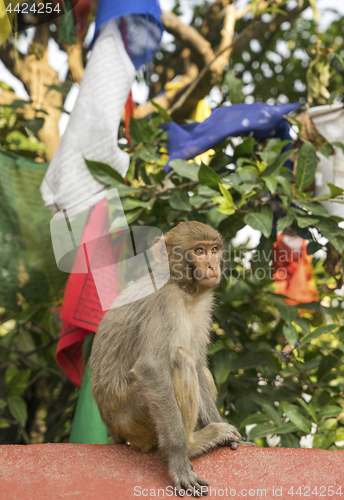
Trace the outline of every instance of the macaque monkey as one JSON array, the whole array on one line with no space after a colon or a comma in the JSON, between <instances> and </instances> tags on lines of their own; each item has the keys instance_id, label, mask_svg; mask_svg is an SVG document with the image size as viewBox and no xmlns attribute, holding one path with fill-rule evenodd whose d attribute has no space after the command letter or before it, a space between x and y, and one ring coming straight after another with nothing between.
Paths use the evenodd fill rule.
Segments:
<instances>
[{"instance_id":1,"label":"macaque monkey","mask_svg":"<svg viewBox=\"0 0 344 500\"><path fill-rule=\"evenodd\" d=\"M190 460L220 445L226 445L234 449L241 445L255 445L244 441L234 426L224 422L215 404L217 392L213 378L207 366L206 351L210 333L214 288L220 281L223 264L222 260L223 242L219 233L207 225L194 221L182 222L163 236L169 261L170 275L168 282L154 293L128 304L124 297L135 294L135 286L128 287L119 298L125 304L108 311L101 322L93 344L90 362L92 377L92 392L99 409L101 417L115 443L129 443L133 448L146 452L157 447L167 462L170 476L177 490L187 490L197 497L207 493L208 483L194 474ZM159 241L155 246L155 259L159 262ZM144 286L144 279L140 279L140 287Z\"/></svg>"}]
</instances>

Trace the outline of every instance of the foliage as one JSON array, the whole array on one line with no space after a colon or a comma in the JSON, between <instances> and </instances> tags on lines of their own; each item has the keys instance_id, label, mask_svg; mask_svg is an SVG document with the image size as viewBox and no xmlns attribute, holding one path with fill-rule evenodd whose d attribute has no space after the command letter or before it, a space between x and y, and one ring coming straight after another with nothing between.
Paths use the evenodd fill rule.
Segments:
<instances>
[{"instance_id":1,"label":"foliage","mask_svg":"<svg viewBox=\"0 0 344 500\"><path fill-rule=\"evenodd\" d=\"M213 344L209 348L209 359L219 392L219 407L225 419L236 424L247 437L264 446L274 443L271 436L278 436L280 446L298 447L303 436L313 433L315 448L337 449L344 440L343 297L339 289L342 283L341 261L344 244L344 230L338 227L339 219L328 214L321 202L343 196L340 188L330 185L331 195L314 198L312 194L316 162L314 145L308 143L292 145L299 153L294 176L283 164L293 154L286 144L274 138L258 144L253 137L247 137L228 154L230 139L216 148L209 165L174 160L172 173L166 175L161 169L166 161L166 134L161 126L168 118L166 111L154 105L158 112L150 119L130 121L131 145L122 146L132 155L127 184L109 166L95 162L87 162L91 173L111 187L118 189L129 224L144 224L158 227L164 232L181 220L199 220L219 229L227 241L225 275L217 292L213 328ZM2 213L0 237L0 269L6 286L1 296L0 315L0 443L67 442L78 392L58 368L54 359L60 324L55 307L61 304L62 294L50 295L40 286L26 291L21 281L25 272L25 248L14 220L11 228L3 225L4 216L11 222L10 214ZM299 16L293 23L284 22L274 35L269 30L230 58L219 86L223 101L234 103L261 101L272 103L302 100L320 104L343 98L344 19L339 17L323 33L319 33L316 22ZM309 253L324 249L321 235L328 239L326 262L321 256L313 259L314 275L321 301L296 307L288 305L274 293L272 274L272 244L276 238L276 230L281 231L289 226L299 235L310 238ZM16 100L0 107L0 144L2 149L30 158L44 158L45 146L36 139L45 118L29 120L24 112L23 101ZM162 68L172 68L185 48L180 41L176 40L156 53L152 84ZM247 243L236 243L238 232L247 224L263 233L258 244L253 248ZM198 31L211 2L197 2L191 24ZM268 24L275 19L276 11L260 13L254 24ZM208 37L212 47L219 46L221 29L217 26ZM238 21L236 30L239 34L252 23L248 16ZM64 28L57 24L49 36L58 40ZM332 153L332 145L326 144L317 148L327 156ZM61 85L49 86L51 91L64 90ZM178 13L180 2L176 2L174 12Z\"/></svg>"},{"instance_id":2,"label":"foliage","mask_svg":"<svg viewBox=\"0 0 344 500\"><path fill-rule=\"evenodd\" d=\"M36 138L37 133L42 127L44 123L44 118L25 119L24 115L23 108L28 102L20 99L16 99L9 105L4 105L0 106L0 145L2 149L14 152L26 157L33 158L41 156L46 150L46 146Z\"/></svg>"},{"instance_id":3,"label":"foliage","mask_svg":"<svg viewBox=\"0 0 344 500\"><path fill-rule=\"evenodd\" d=\"M2 324L0 328L0 372L4 381L0 390L0 440L2 444L20 443L27 444L32 443L68 441L71 422L78 392L75 387L63 374L55 362L55 355L60 326L57 315L53 313L53 304L48 302L37 304L25 304L14 313L2 315Z\"/></svg>"},{"instance_id":4,"label":"foliage","mask_svg":"<svg viewBox=\"0 0 344 500\"><path fill-rule=\"evenodd\" d=\"M224 100L228 100L234 104L240 102L259 102L280 103L301 101L305 102L311 95L310 103L317 104L327 104L329 97L331 102L336 98L341 97L344 92L343 68L344 46L344 18L337 13L337 17L323 33L319 33L317 21L299 16L293 24L287 21L282 24L280 29L273 36L269 30L261 37L253 40L246 46L244 50L230 59L228 71L224 73L220 88ZM268 25L274 18L274 12L266 12L262 14L261 22ZM246 27L249 21L245 19L240 21L237 29L239 33ZM194 16L193 25L197 26L200 14ZM212 46L219 42L218 34L212 41ZM321 95L320 88L325 93Z\"/></svg>"},{"instance_id":5,"label":"foliage","mask_svg":"<svg viewBox=\"0 0 344 500\"><path fill-rule=\"evenodd\" d=\"M323 200L339 200L344 191L332 186L329 196L315 197L308 187L313 185L317 161L314 147L306 142L300 147L295 175L283 165L296 149L286 149L286 141L271 139L259 144L249 135L230 155L225 152L226 144L220 144L208 165L180 160L171 161L174 171L166 175L161 168L165 161L166 138L158 113L150 121L130 119L131 145L126 147L131 156L129 175L130 187L118 181L118 175L104 166L89 165L94 176L118 191L129 223L159 227L164 232L179 221L197 220L218 228L228 241L225 276L218 290L213 328L214 342L209 351L213 372L219 391L219 407L228 421L234 423L245 433L245 427L254 424L247 437L266 447L272 435L278 436L280 445L298 447L302 436L314 433L314 447L333 449L344 437L343 356L344 323L342 318L343 298L336 289L336 279L325 271L323 259L314 259L315 279L322 302L289 307L274 291L272 275L272 245L276 237L276 219L279 231L288 226L301 236L310 238L312 245L321 249L321 236L326 236L337 253L342 253L344 246L344 229L338 227L339 218L330 216L322 204ZM249 251L246 244L236 246L232 239L246 224L262 232L260 243Z\"/></svg>"}]
</instances>

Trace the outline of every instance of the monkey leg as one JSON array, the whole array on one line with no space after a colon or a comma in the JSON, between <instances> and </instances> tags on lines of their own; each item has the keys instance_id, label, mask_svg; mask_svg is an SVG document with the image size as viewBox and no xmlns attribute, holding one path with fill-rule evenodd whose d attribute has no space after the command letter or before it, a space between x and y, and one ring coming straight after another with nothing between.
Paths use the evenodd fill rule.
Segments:
<instances>
[{"instance_id":1,"label":"monkey leg","mask_svg":"<svg viewBox=\"0 0 344 500\"><path fill-rule=\"evenodd\" d=\"M203 366L203 372L206 380L208 384L211 395L214 401L216 401L218 392L212 375L209 369L205 366Z\"/></svg>"},{"instance_id":2,"label":"monkey leg","mask_svg":"<svg viewBox=\"0 0 344 500\"><path fill-rule=\"evenodd\" d=\"M120 397L114 395L106 398L106 406L104 402L100 407L102 420L106 423L108 431L115 443L129 442L131 446L145 452L157 446L157 432L146 401L145 402L146 391L139 375L133 368L132 372L133 382L129 384L124 395ZM181 414L183 424L188 440L191 436L197 424L199 405L199 382L196 367L189 353L184 348L179 347L173 362L171 374L175 397Z\"/></svg>"},{"instance_id":3,"label":"monkey leg","mask_svg":"<svg viewBox=\"0 0 344 500\"><path fill-rule=\"evenodd\" d=\"M112 436L114 444L123 444L129 442L130 446L143 452L147 452L157 446L157 442L155 428L147 407L142 398L142 394L138 382L134 382L127 387L125 395L121 397L117 397L107 398L108 404L100 406L101 417L107 427L108 433Z\"/></svg>"}]
</instances>

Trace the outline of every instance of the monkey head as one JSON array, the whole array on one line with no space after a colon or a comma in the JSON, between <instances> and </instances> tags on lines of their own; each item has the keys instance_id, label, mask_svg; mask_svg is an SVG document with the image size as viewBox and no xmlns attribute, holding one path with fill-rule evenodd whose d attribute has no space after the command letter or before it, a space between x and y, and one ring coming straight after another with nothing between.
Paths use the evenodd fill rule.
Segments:
<instances>
[{"instance_id":1,"label":"monkey head","mask_svg":"<svg viewBox=\"0 0 344 500\"><path fill-rule=\"evenodd\" d=\"M215 230L209 226L195 221L179 222L179 224L164 235L163 239L166 246L170 270L170 275L172 279L179 281L182 286L187 286L196 290L213 288L219 284L223 267L223 263L222 256L224 244L220 234ZM159 250L157 249L155 256L158 261Z\"/></svg>"}]
</instances>

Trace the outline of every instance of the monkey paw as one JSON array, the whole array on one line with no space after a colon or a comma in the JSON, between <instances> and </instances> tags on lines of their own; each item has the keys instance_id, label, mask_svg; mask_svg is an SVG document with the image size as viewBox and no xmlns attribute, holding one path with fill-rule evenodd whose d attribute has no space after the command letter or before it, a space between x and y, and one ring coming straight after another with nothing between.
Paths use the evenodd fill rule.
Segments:
<instances>
[{"instance_id":1,"label":"monkey paw","mask_svg":"<svg viewBox=\"0 0 344 500\"><path fill-rule=\"evenodd\" d=\"M219 444L222 446L228 446L232 448L230 449L236 450L240 443L244 441L242 437L236 428L232 425L231 425L224 422L217 424L221 435L221 440Z\"/></svg>"},{"instance_id":2,"label":"monkey paw","mask_svg":"<svg viewBox=\"0 0 344 500\"><path fill-rule=\"evenodd\" d=\"M192 466L190 462L189 462L186 467L181 470L175 470L171 475L175 488L176 494L179 496L184 497L185 493L188 496L200 497L208 494L208 483L200 478L194 473L192 471Z\"/></svg>"}]
</instances>

